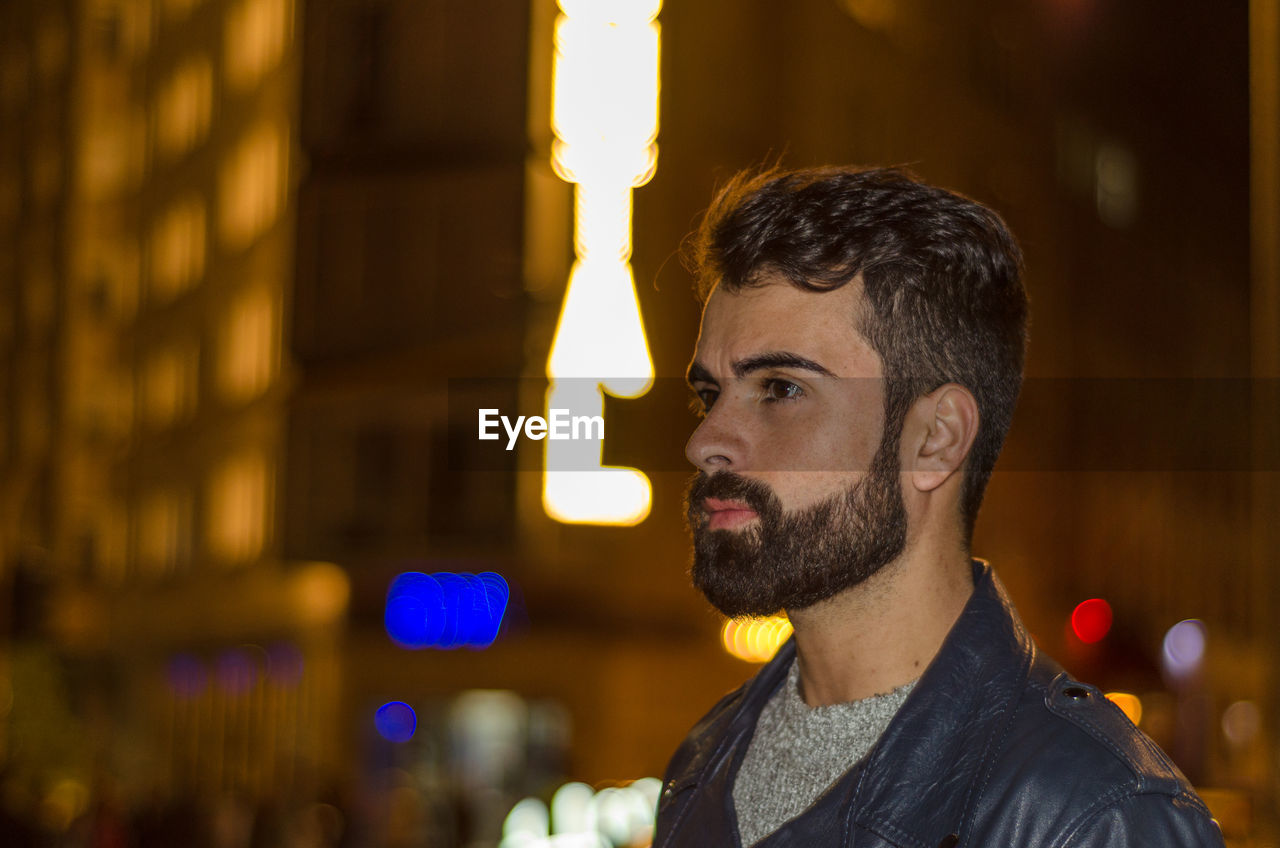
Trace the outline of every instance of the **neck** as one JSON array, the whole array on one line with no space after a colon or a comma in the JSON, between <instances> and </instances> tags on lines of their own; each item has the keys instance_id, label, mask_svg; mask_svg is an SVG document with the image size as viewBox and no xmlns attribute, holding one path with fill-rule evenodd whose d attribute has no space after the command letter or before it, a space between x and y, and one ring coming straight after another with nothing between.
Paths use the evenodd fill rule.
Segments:
<instances>
[{"instance_id":1,"label":"neck","mask_svg":"<svg viewBox=\"0 0 1280 848\"><path fill-rule=\"evenodd\" d=\"M795 633L803 698L812 707L858 700L887 692L918 678L937 652L974 589L969 557L964 551L939 549L937 545L908 546L900 557L863 582L810 607L788 611Z\"/></svg>"}]
</instances>

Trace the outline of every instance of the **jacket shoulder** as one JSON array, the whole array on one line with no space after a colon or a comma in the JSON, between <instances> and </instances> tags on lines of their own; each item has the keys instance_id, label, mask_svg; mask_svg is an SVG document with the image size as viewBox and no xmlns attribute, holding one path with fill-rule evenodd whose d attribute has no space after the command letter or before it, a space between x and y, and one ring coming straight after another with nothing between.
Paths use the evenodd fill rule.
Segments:
<instances>
[{"instance_id":1,"label":"jacket shoulder","mask_svg":"<svg viewBox=\"0 0 1280 848\"><path fill-rule=\"evenodd\" d=\"M1062 752L1081 765L1089 764L1092 777L1101 780L1131 780L1143 785L1186 786L1186 780L1163 751L1128 719L1124 712L1095 687L1074 679L1064 672L1058 672L1048 682L1033 676L1023 697L1015 724L1029 742L1037 738L1040 746L1063 748Z\"/></svg>"},{"instance_id":2,"label":"jacket shoulder","mask_svg":"<svg viewBox=\"0 0 1280 848\"><path fill-rule=\"evenodd\" d=\"M1020 834L1013 844L1096 844L1073 836L1095 830L1105 820L1111 828L1138 830L1217 834L1207 808L1172 761L1097 688L1076 680L1048 663L1037 663L1016 710L980 804L988 822L1007 828L1012 813L1019 829L1037 831ZM1168 841L1169 845L1221 845L1219 841Z\"/></svg>"}]
</instances>

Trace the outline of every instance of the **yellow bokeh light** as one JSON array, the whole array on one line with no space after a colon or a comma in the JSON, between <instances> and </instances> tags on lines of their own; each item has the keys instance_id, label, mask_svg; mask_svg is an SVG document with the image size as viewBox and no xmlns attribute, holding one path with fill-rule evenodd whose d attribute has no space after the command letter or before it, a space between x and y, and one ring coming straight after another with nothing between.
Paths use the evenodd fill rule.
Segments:
<instances>
[{"instance_id":1,"label":"yellow bokeh light","mask_svg":"<svg viewBox=\"0 0 1280 848\"><path fill-rule=\"evenodd\" d=\"M722 645L732 655L747 662L764 663L771 659L777 651L790 637L793 630L789 620L781 616L775 616L763 619L728 619L721 630Z\"/></svg>"},{"instance_id":2,"label":"yellow bokeh light","mask_svg":"<svg viewBox=\"0 0 1280 848\"><path fill-rule=\"evenodd\" d=\"M185 61L161 88L156 100L156 146L164 156L172 156L189 151L207 135L210 126L213 100L212 64L206 56L195 56Z\"/></svg>"},{"instance_id":3,"label":"yellow bokeh light","mask_svg":"<svg viewBox=\"0 0 1280 848\"><path fill-rule=\"evenodd\" d=\"M241 564L259 555L265 543L269 474L265 457L258 453L240 455L225 461L213 472L208 483L206 521L206 545L211 552L228 563Z\"/></svg>"},{"instance_id":4,"label":"yellow bokeh light","mask_svg":"<svg viewBox=\"0 0 1280 848\"><path fill-rule=\"evenodd\" d=\"M1136 695L1126 692L1117 691L1106 693L1106 698L1120 708L1135 726L1140 723L1143 712L1143 706L1140 698Z\"/></svg>"},{"instance_id":5,"label":"yellow bokeh light","mask_svg":"<svg viewBox=\"0 0 1280 848\"><path fill-rule=\"evenodd\" d=\"M220 331L216 367L216 381L223 398L237 404L259 395L267 389L276 375L278 355L278 310L275 298L265 286L249 288L237 295L223 321Z\"/></svg>"},{"instance_id":6,"label":"yellow bokeh light","mask_svg":"<svg viewBox=\"0 0 1280 848\"><path fill-rule=\"evenodd\" d=\"M552 89L553 169L560 178L575 184L575 251L577 259L572 268L548 360L548 409L569 408L576 414L603 415L603 390L617 397L638 397L652 387L654 373L629 261L631 250L632 189L647 182L656 170L658 119L660 29L654 20L661 6L660 0L561 0L556 26ZM640 470L602 465L602 439L585 442L546 441L543 505L548 516L565 523L634 525L648 516L652 495L648 478Z\"/></svg>"},{"instance_id":7,"label":"yellow bokeh light","mask_svg":"<svg viewBox=\"0 0 1280 848\"><path fill-rule=\"evenodd\" d=\"M224 245L233 250L242 249L275 222L282 207L285 187L284 182L287 164L287 130L265 121L251 128L221 165L219 179L219 201L218 230Z\"/></svg>"}]
</instances>

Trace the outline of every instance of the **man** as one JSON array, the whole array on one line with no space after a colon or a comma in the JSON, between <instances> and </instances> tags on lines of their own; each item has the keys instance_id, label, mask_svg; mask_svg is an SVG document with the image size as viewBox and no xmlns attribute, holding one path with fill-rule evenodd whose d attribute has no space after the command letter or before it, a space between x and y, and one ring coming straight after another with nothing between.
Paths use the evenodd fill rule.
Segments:
<instances>
[{"instance_id":1,"label":"man","mask_svg":"<svg viewBox=\"0 0 1280 848\"><path fill-rule=\"evenodd\" d=\"M1069 677L1032 644L989 566L968 556L972 529L989 475L1007 432L1021 382L1027 310L1017 245L993 211L898 171L835 169L739 176L718 195L698 232L693 254L704 313L689 380L705 416L686 449L698 471L687 496L695 585L727 616L760 616L786 610L795 636L754 679L724 699L694 728L671 762L658 813L654 846L782 846L1222 846L1222 839L1206 808L1168 758L1095 689Z\"/></svg>"}]
</instances>

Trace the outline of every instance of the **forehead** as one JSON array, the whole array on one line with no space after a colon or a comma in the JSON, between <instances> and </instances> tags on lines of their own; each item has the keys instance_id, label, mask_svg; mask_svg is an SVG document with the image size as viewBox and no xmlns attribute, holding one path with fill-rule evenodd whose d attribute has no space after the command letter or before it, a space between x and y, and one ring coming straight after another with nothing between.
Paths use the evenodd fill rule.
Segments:
<instances>
[{"instance_id":1,"label":"forehead","mask_svg":"<svg viewBox=\"0 0 1280 848\"><path fill-rule=\"evenodd\" d=\"M880 359L858 330L865 306L860 281L856 279L836 290L813 292L797 288L785 278L767 276L761 285L729 291L718 286L712 293L704 309L695 360L715 373L732 363L763 352L784 351L814 359L838 376L880 376Z\"/></svg>"}]
</instances>

